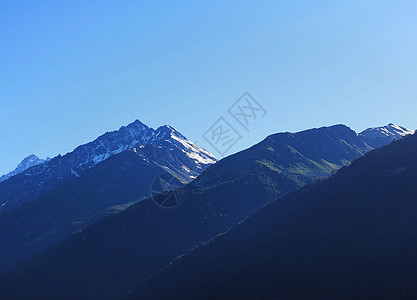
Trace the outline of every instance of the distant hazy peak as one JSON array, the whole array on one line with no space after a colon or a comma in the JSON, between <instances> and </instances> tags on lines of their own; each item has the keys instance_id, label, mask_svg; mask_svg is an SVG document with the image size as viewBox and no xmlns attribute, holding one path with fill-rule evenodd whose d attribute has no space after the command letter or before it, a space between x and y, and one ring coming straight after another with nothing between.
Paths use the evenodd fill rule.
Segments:
<instances>
[{"instance_id":1,"label":"distant hazy peak","mask_svg":"<svg viewBox=\"0 0 417 300\"><path fill-rule=\"evenodd\" d=\"M35 166L45 162L45 160L40 158L33 154L31 154L22 160L16 168L10 172L0 177L0 182L1 182L11 177L20 173L33 166Z\"/></svg>"}]
</instances>

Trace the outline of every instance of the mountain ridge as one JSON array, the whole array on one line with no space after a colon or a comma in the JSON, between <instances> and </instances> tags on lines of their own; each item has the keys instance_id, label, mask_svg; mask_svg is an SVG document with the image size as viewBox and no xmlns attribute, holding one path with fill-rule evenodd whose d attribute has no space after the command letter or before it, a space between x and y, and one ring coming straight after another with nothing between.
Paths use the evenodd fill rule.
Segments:
<instances>
[{"instance_id":1,"label":"mountain ridge","mask_svg":"<svg viewBox=\"0 0 417 300\"><path fill-rule=\"evenodd\" d=\"M170 147L184 153L184 159L190 159L186 165L189 170L190 178L195 178L204 169L209 165L214 163L218 160L211 153L189 141L180 133L172 127L167 125L159 127L155 130L136 120L128 125L120 127L120 129L103 134L91 142L78 146L72 151L64 155L59 155L38 165L33 166L14 176L0 183L0 203L3 204L2 210L21 205L23 203L34 199L43 193L52 189L62 184L73 180L86 171L111 156L132 148L143 146L149 144L159 147Z\"/></svg>"},{"instance_id":2,"label":"mountain ridge","mask_svg":"<svg viewBox=\"0 0 417 300\"><path fill-rule=\"evenodd\" d=\"M215 236L232 228L274 199L321 178L328 176L357 157L363 155L371 149L352 129L342 125L307 130L297 133L283 133L271 135L252 147L225 158L208 168L195 180L183 188L184 199L175 209L165 210L155 205L154 201L161 199L175 199L175 192L166 192L141 201L120 212L101 219L80 232L74 234L33 257L17 267L5 273L2 277L18 282L24 280L30 295L49 295L53 298L65 297L76 299L82 297L97 298L116 298L168 264L172 259L209 240ZM91 274L87 278L82 274Z\"/></svg>"},{"instance_id":3,"label":"mountain ridge","mask_svg":"<svg viewBox=\"0 0 417 300\"><path fill-rule=\"evenodd\" d=\"M417 191L417 135L415 134L372 151L358 158L329 178L288 194L273 201L233 229L179 258L128 295L128 299L333 299L413 299L417 292L415 281L417 274L414 255L417 247L415 236L417 231L415 195Z\"/></svg>"}]
</instances>

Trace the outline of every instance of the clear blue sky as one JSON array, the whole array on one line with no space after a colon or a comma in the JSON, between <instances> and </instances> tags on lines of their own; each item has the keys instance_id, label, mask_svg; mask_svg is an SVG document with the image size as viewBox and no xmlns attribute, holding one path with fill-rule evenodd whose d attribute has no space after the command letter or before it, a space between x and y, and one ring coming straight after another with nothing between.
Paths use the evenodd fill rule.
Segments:
<instances>
[{"instance_id":1,"label":"clear blue sky","mask_svg":"<svg viewBox=\"0 0 417 300\"><path fill-rule=\"evenodd\" d=\"M235 152L256 143L269 134L281 131L296 131L313 127L343 123L358 131L391 122L417 129L417 1L306 1L257 1L0 1L0 174L12 170L21 159L32 153L42 157L63 154L109 130L113 130L136 119L154 128L164 124L172 125L189 138L217 154L202 138L202 134L222 115L227 116L227 109L245 91L249 91L267 110L268 114L254 124L250 132L242 131L243 138L230 151Z\"/></svg>"}]
</instances>

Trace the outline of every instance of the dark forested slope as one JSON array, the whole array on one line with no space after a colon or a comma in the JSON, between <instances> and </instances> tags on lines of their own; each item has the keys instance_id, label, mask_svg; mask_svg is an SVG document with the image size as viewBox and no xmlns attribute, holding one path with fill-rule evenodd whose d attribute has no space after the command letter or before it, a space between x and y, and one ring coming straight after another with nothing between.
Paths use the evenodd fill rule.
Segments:
<instances>
[{"instance_id":1,"label":"dark forested slope","mask_svg":"<svg viewBox=\"0 0 417 300\"><path fill-rule=\"evenodd\" d=\"M266 206L243 223L222 236L175 261L172 265L149 280L129 296L135 299L414 299L417 295L417 134L395 142L390 145L373 151L355 161L330 178L284 196Z\"/></svg>"}]
</instances>

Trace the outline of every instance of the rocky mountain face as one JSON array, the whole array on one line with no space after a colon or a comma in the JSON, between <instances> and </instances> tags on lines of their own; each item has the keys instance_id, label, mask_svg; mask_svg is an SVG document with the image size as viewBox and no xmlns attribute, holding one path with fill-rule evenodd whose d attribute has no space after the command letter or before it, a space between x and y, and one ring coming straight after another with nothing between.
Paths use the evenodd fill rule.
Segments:
<instances>
[{"instance_id":1,"label":"rocky mountain face","mask_svg":"<svg viewBox=\"0 0 417 300\"><path fill-rule=\"evenodd\" d=\"M170 164L179 169L185 181L189 181L196 177L206 168L217 161L213 155L188 140L171 126L162 126L155 130L137 120L127 126L123 126L119 130L106 133L90 143L79 146L73 151L63 156L59 155L52 159L28 168L16 175L0 183L0 203L2 210L13 208L36 198L45 192L49 191L62 184L70 182L85 172L111 156L129 149L138 148L148 145L169 149L171 160Z\"/></svg>"},{"instance_id":2,"label":"rocky mountain face","mask_svg":"<svg viewBox=\"0 0 417 300\"><path fill-rule=\"evenodd\" d=\"M177 191L165 192L138 202L126 209L101 219L85 229L72 235L5 273L0 280L0 285L11 288L0 289L0 293L27 296L46 296L50 298L66 298L113 299L122 295L165 266L176 257L234 227L271 201L318 179L324 178L372 149L360 136L343 124L293 133L281 133L272 135L250 148L225 158L208 168L195 180L181 189L179 205L172 209L163 209L154 203L178 201ZM126 155L126 150L91 169L91 178L87 180L82 176L77 180L78 184L85 187L85 194L73 195L80 187L72 185L45 200L32 203L55 203L58 198L67 206L77 199L85 199L82 203L98 203L103 195L113 198L135 199L132 194L121 193L135 186L132 182L126 182L126 177L115 180L107 177L115 167L125 169L121 161L107 167L112 161ZM25 210L22 220L32 219L45 209L41 206ZM102 187L110 182L126 183L123 188L107 190ZM24 240L30 226L16 230L9 236L14 237L19 233ZM131 150L128 158L123 157L131 166L130 154L139 165L136 152ZM13 289L13 282L25 283L25 289ZM22 245L21 241L14 242L13 238L4 243ZM5 241L6 234L0 232L0 240ZM144 146L143 150L146 157L151 157ZM61 216L65 210L56 212L56 216ZM93 174L101 166L104 171ZM152 146L150 152L160 148ZM1 224L0 228L6 228L5 224ZM37 234L42 236L43 230ZM50 215L46 213L43 219ZM10 220L17 218L13 215Z\"/></svg>"}]
</instances>

